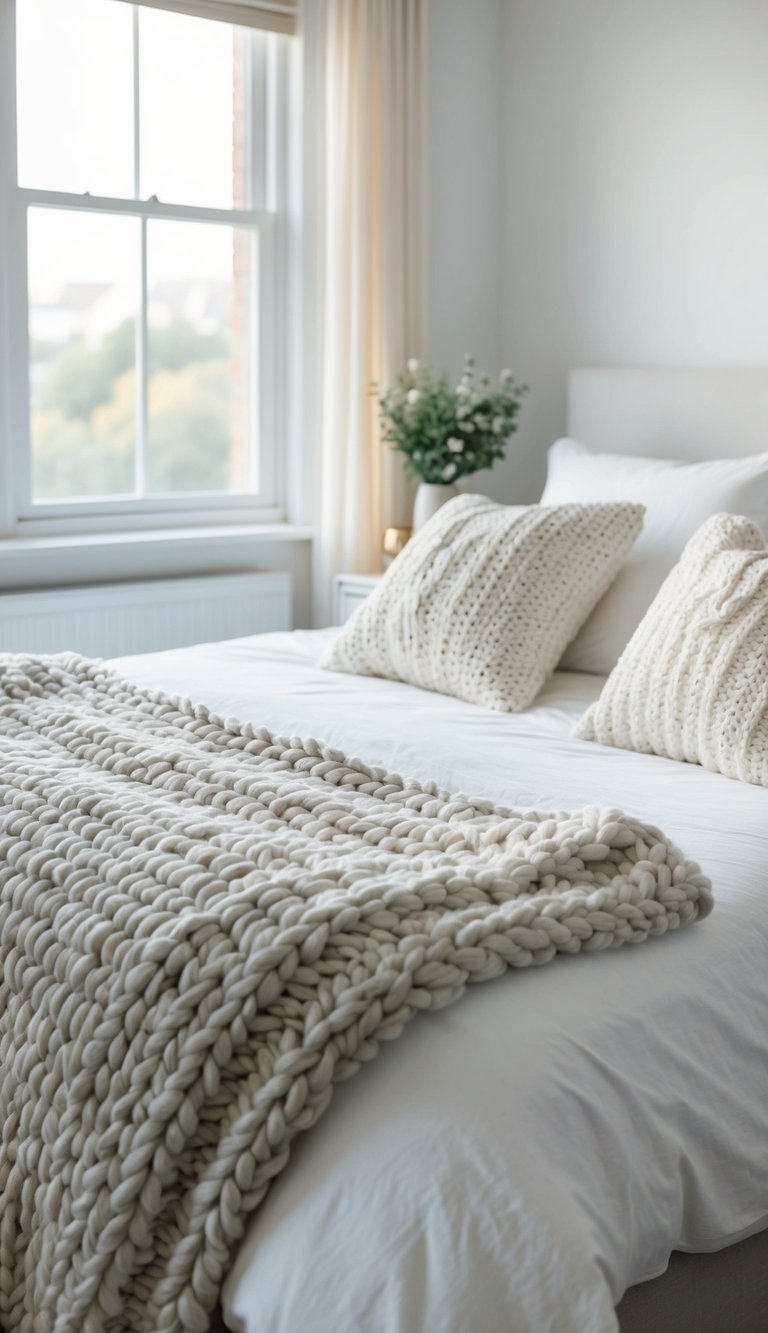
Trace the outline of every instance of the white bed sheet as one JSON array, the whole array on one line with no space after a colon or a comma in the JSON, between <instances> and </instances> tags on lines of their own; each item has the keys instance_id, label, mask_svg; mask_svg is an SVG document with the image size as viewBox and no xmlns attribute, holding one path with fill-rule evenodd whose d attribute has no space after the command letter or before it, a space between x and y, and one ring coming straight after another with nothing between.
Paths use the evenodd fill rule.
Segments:
<instances>
[{"instance_id":1,"label":"white bed sheet","mask_svg":"<svg viewBox=\"0 0 768 1333\"><path fill-rule=\"evenodd\" d=\"M518 807L567 809L590 803L615 805L659 825L713 878L716 912L687 932L615 953L558 959L542 971L515 973L470 991L455 1007L422 1018L353 1081L339 1089L329 1112L308 1137L248 1228L223 1294L228 1326L246 1333L616 1333L615 1306L628 1286L663 1271L672 1248L711 1251L768 1225L768 792L667 760L628 754L572 740L570 727L601 687L596 678L559 673L527 713L502 715L396 683L322 672L316 664L331 631L272 635L116 661L114 666L138 683L200 698L225 715L256 720L283 735L319 737L365 760Z\"/></svg>"}]
</instances>

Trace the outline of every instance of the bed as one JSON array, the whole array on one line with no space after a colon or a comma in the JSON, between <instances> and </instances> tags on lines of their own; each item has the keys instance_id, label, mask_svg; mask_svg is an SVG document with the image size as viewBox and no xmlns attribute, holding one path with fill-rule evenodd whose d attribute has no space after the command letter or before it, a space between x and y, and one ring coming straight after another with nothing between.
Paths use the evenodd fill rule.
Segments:
<instances>
[{"instance_id":1,"label":"bed","mask_svg":"<svg viewBox=\"0 0 768 1333\"><path fill-rule=\"evenodd\" d=\"M614 1307L628 1287L663 1271L674 1248L704 1251L726 1246L768 1225L768 1000L765 868L768 857L768 792L662 759L586 747L570 737L571 726L600 690L600 679L559 672L531 710L506 716L399 684L324 673L316 663L333 630L279 634L119 661L116 667L139 684L173 688L207 699L222 715L252 714L288 736L318 730L337 748L455 789L469 789L526 808L563 808L607 798L655 822L662 818L673 841L695 852L716 885L717 908L710 921L675 940L595 959L560 959L555 968L506 979L471 992L460 1005L416 1022L407 1036L347 1087L266 1201L241 1248L223 1298L227 1326L248 1332L366 1328L379 1333L555 1328L566 1333L616 1330ZM547 1283L525 1279L546 1267Z\"/></svg>"},{"instance_id":2,"label":"bed","mask_svg":"<svg viewBox=\"0 0 768 1333\"><path fill-rule=\"evenodd\" d=\"M763 1333L768 1323L768 921L765 910L768 827L768 549L768 454L761 451L767 380L763 372L580 372L571 383L571 431L614 457L569 440L552 447L545 504L521 510L461 495L426 526L345 629L269 635L102 663L74 656L4 655L1 665L0 978L0 1325L24 1333L204 1333L215 1316L230 1333L491 1331ZM633 579L656 588L678 561L627 648L626 614L639 612ZM648 462L647 453L682 456L693 464Z\"/></svg>"},{"instance_id":3,"label":"bed","mask_svg":"<svg viewBox=\"0 0 768 1333\"><path fill-rule=\"evenodd\" d=\"M115 667L135 683L203 699L222 715L255 718L282 736L315 735L366 761L515 806L560 809L608 801L656 824L700 863L715 885L716 912L696 930L631 952L558 960L555 968L507 977L469 993L461 1004L416 1022L401 1041L338 1093L335 1104L273 1189L246 1233L222 1293L222 1317L232 1333L322 1333L365 1328L367 1333L538 1331L597 1333L736 1328L753 1333L768 1326L768 912L768 791L669 760L587 745L570 737L573 724L601 690L599 677L559 672L525 713L503 715L398 683L322 672L317 663L334 631L280 634L116 661ZM585 370L571 378L570 433L603 449L691 459L753 453L764 448L768 374L762 371L682 372Z\"/></svg>"}]
</instances>

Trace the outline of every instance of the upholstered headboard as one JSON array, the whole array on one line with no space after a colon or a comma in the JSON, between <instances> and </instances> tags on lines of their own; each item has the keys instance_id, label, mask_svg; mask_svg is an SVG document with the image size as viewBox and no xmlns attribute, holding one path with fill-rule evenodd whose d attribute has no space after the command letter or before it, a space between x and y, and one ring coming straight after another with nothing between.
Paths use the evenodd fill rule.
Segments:
<instances>
[{"instance_id":1,"label":"upholstered headboard","mask_svg":"<svg viewBox=\"0 0 768 1333\"><path fill-rule=\"evenodd\" d=\"M568 415L568 435L599 451L682 459L689 461L711 458L736 457L768 451L768 368L730 369L670 369L580 368L570 372Z\"/></svg>"}]
</instances>

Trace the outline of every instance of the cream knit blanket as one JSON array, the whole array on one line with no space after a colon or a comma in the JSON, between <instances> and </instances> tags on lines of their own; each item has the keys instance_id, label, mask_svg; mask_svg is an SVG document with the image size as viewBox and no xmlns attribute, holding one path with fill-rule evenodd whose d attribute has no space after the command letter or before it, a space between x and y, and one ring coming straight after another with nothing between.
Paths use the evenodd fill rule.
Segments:
<instances>
[{"instance_id":1,"label":"cream knit blanket","mask_svg":"<svg viewBox=\"0 0 768 1333\"><path fill-rule=\"evenodd\" d=\"M590 808L573 815L509 811L368 767L314 741L280 740L261 728L217 717L202 706L141 691L84 658L5 656L0 661L0 1327L46 1333L206 1330L235 1241L289 1157L292 1139L319 1119L337 1082L351 1075L418 1012L457 1000L467 985L568 952L614 947L690 923L711 909L709 881L656 831L612 810Z\"/></svg>"}]
</instances>

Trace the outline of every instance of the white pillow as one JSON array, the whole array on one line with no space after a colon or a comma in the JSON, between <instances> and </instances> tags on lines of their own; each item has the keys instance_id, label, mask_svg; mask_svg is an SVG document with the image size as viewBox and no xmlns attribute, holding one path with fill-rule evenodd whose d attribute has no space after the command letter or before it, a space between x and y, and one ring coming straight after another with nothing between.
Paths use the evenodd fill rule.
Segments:
<instances>
[{"instance_id":1,"label":"white pillow","mask_svg":"<svg viewBox=\"0 0 768 1333\"><path fill-rule=\"evenodd\" d=\"M608 675L689 539L706 519L719 511L747 515L768 534L768 453L740 459L726 459L695 463L597 453L572 439L561 439L549 450L547 482L540 503L547 505L590 502L628 501L645 505L644 527L619 575L562 657L561 669Z\"/></svg>"},{"instance_id":2,"label":"white pillow","mask_svg":"<svg viewBox=\"0 0 768 1333\"><path fill-rule=\"evenodd\" d=\"M575 728L575 736L615 747L692 762L739 780L768 787L768 553L760 530L750 521L730 514L711 517L690 540L597 699Z\"/></svg>"},{"instance_id":3,"label":"white pillow","mask_svg":"<svg viewBox=\"0 0 768 1333\"><path fill-rule=\"evenodd\" d=\"M449 501L409 542L371 594L350 618L320 663L323 667L355 674L388 677L504 711L518 711L530 704L554 669L563 650L615 576L642 524L642 506L627 504L507 507L481 496L464 494Z\"/></svg>"}]
</instances>

